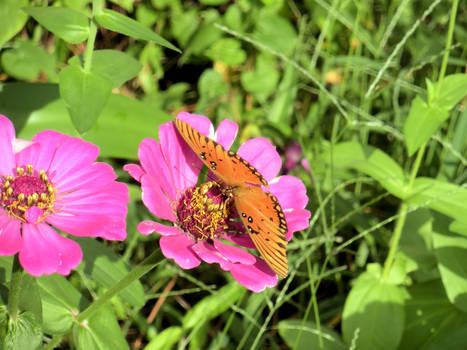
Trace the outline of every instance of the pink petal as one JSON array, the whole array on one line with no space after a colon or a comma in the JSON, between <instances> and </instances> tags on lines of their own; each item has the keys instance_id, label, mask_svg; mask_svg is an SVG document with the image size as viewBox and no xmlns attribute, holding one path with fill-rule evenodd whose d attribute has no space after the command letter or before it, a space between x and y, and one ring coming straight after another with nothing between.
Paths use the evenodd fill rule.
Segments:
<instances>
[{"instance_id":1,"label":"pink petal","mask_svg":"<svg viewBox=\"0 0 467 350\"><path fill-rule=\"evenodd\" d=\"M129 173L136 181L141 182L141 178L145 173L142 167L136 164L128 164L124 166L123 169Z\"/></svg>"},{"instance_id":2,"label":"pink petal","mask_svg":"<svg viewBox=\"0 0 467 350\"><path fill-rule=\"evenodd\" d=\"M311 216L310 210L302 209L289 209L284 212L288 227L288 231L286 235L287 240L291 239L294 232L306 229L309 225L309 220Z\"/></svg>"},{"instance_id":3,"label":"pink petal","mask_svg":"<svg viewBox=\"0 0 467 350\"><path fill-rule=\"evenodd\" d=\"M265 190L270 192L276 196L283 210L290 208L304 208L308 202L308 198L306 194L306 188L302 181L298 178L293 176L285 175L271 181L269 187Z\"/></svg>"},{"instance_id":4,"label":"pink petal","mask_svg":"<svg viewBox=\"0 0 467 350\"><path fill-rule=\"evenodd\" d=\"M168 166L169 174L169 179L174 185L176 190L180 191L190 187L195 186L202 166L202 162L181 137L176 129L174 122L169 122L159 126L159 138L161 147Z\"/></svg>"},{"instance_id":5,"label":"pink petal","mask_svg":"<svg viewBox=\"0 0 467 350\"><path fill-rule=\"evenodd\" d=\"M152 221L147 220L139 223L137 227L137 231L142 234L144 235L148 235L154 232L156 232L162 235L168 236L173 235L177 235L184 234L178 227L174 226L168 226Z\"/></svg>"},{"instance_id":6,"label":"pink petal","mask_svg":"<svg viewBox=\"0 0 467 350\"><path fill-rule=\"evenodd\" d=\"M17 153L26 148L30 146L35 143L33 141L20 139L15 139L13 142L13 149L14 153Z\"/></svg>"},{"instance_id":7,"label":"pink petal","mask_svg":"<svg viewBox=\"0 0 467 350\"><path fill-rule=\"evenodd\" d=\"M200 241L195 244L192 248L200 258L204 261L208 263L218 263L222 269L226 271L230 270L230 267L233 263L224 256L211 244L206 241Z\"/></svg>"},{"instance_id":8,"label":"pink petal","mask_svg":"<svg viewBox=\"0 0 467 350\"><path fill-rule=\"evenodd\" d=\"M248 248L256 249L256 248L254 244L248 234L244 233L245 234L225 234L223 238L232 242L238 245Z\"/></svg>"},{"instance_id":9,"label":"pink petal","mask_svg":"<svg viewBox=\"0 0 467 350\"><path fill-rule=\"evenodd\" d=\"M231 146L233 143L238 131L238 125L234 122L230 120L226 119L225 118L219 125L216 131L215 135L215 140L220 144L226 149L228 150Z\"/></svg>"},{"instance_id":10,"label":"pink petal","mask_svg":"<svg viewBox=\"0 0 467 350\"><path fill-rule=\"evenodd\" d=\"M224 243L218 240L214 240L214 246L217 250L222 255L232 262L235 263L239 263L246 264L250 265L255 263L256 259L252 254L245 250L241 248Z\"/></svg>"},{"instance_id":11,"label":"pink petal","mask_svg":"<svg viewBox=\"0 0 467 350\"><path fill-rule=\"evenodd\" d=\"M21 249L23 244L20 233L20 227L21 225L20 220L11 217L1 212L0 215L0 256L7 256L15 254Z\"/></svg>"},{"instance_id":12,"label":"pink petal","mask_svg":"<svg viewBox=\"0 0 467 350\"><path fill-rule=\"evenodd\" d=\"M175 200L177 190L173 181L171 171L170 158L166 159L160 144L155 139L147 138L140 143L138 151L138 156L144 172L153 178L153 182L157 183L157 186L165 195L171 201Z\"/></svg>"},{"instance_id":13,"label":"pink petal","mask_svg":"<svg viewBox=\"0 0 467 350\"><path fill-rule=\"evenodd\" d=\"M278 279L276 275L263 260L257 258L256 263L253 265L233 264L230 271L235 280L236 280L248 289L254 292L259 292L263 291L267 287L274 287L277 283Z\"/></svg>"},{"instance_id":14,"label":"pink petal","mask_svg":"<svg viewBox=\"0 0 467 350\"><path fill-rule=\"evenodd\" d=\"M201 115L193 114L185 112L180 112L175 119L179 119L187 123L202 134L209 137L214 138L214 132L212 124L208 117Z\"/></svg>"},{"instance_id":15,"label":"pink petal","mask_svg":"<svg viewBox=\"0 0 467 350\"><path fill-rule=\"evenodd\" d=\"M270 141L264 138L255 138L249 140L242 144L238 150L237 154L246 160L260 172L267 181L269 181L277 176L281 168L281 159L275 147L270 142Z\"/></svg>"},{"instance_id":16,"label":"pink petal","mask_svg":"<svg viewBox=\"0 0 467 350\"><path fill-rule=\"evenodd\" d=\"M70 270L78 266L82 258L82 251L77 243L60 235L46 224L42 223L37 225L29 224L23 224L22 227L23 240L24 244L22 249L19 254L19 259L21 264L28 273L34 276L40 276L43 274L49 275L55 272L64 275L70 274Z\"/></svg>"},{"instance_id":17,"label":"pink petal","mask_svg":"<svg viewBox=\"0 0 467 350\"><path fill-rule=\"evenodd\" d=\"M153 177L148 175L144 175L141 179L142 196L142 200L145 205L150 211L154 215L162 219L167 220L174 222L176 221L176 216L171 208L172 202L168 195L162 189L159 182Z\"/></svg>"},{"instance_id":18,"label":"pink petal","mask_svg":"<svg viewBox=\"0 0 467 350\"><path fill-rule=\"evenodd\" d=\"M0 114L0 150L1 154L0 161L0 175L4 176L9 175L13 175L13 171L16 167L14 155L13 150L13 142L15 139L15 130L10 120L4 116Z\"/></svg>"},{"instance_id":19,"label":"pink petal","mask_svg":"<svg viewBox=\"0 0 467 350\"><path fill-rule=\"evenodd\" d=\"M192 248L194 242L184 234L179 235L163 236L160 239L159 243L163 254L166 258L173 259L178 265L184 269L190 269L198 266L202 262L199 258L195 253Z\"/></svg>"}]
</instances>

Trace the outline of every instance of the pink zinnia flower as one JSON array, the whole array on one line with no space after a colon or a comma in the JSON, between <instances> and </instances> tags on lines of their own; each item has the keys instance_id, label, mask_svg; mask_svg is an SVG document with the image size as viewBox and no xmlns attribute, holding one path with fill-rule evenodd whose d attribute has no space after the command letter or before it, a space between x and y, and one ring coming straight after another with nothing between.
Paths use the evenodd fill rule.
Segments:
<instances>
[{"instance_id":1,"label":"pink zinnia flower","mask_svg":"<svg viewBox=\"0 0 467 350\"><path fill-rule=\"evenodd\" d=\"M310 169L307 159L303 158L302 148L298 142L294 141L286 146L285 153L285 162L284 169L285 173L289 173L293 169L298 166L299 162L309 173Z\"/></svg>"},{"instance_id":2,"label":"pink zinnia flower","mask_svg":"<svg viewBox=\"0 0 467 350\"><path fill-rule=\"evenodd\" d=\"M210 263L218 263L223 270L229 271L236 280L250 290L258 292L277 284L277 276L263 260L244 249L228 243L232 242L247 248L256 248L240 222L230 220L237 215L235 210L230 211L225 208L225 200L217 182L208 181L197 187L198 177L203 164L178 133L172 121L159 126L159 142L150 138L142 140L138 153L141 165L129 164L124 167L142 186L142 201L157 218L172 221L176 226L168 226L154 221L142 221L137 228L140 233L145 234L156 232L162 235L159 244L165 257L173 259L181 268L188 269L198 266L203 261ZM281 167L281 159L275 148L266 138L256 138L245 142L236 153L246 160L258 170L270 184L268 190L277 197L285 214L289 230L286 239L291 240L293 232L306 228L309 223L310 212L304 209L308 200L305 187L301 180L292 176L276 177ZM208 118L183 112L177 116L204 135L214 139L228 150L235 138L238 127L233 121L225 120L218 126L216 133ZM208 174L208 178L213 178L214 174Z\"/></svg>"},{"instance_id":3,"label":"pink zinnia flower","mask_svg":"<svg viewBox=\"0 0 467 350\"><path fill-rule=\"evenodd\" d=\"M24 269L33 276L56 273L66 275L82 261L82 251L78 244L58 233L52 226L66 233L77 236L94 236L112 240L123 240L126 236L126 224L127 204L129 200L128 189L125 184L115 182L116 176L111 166L105 163L95 162L99 148L76 137L72 137L50 130L39 132L30 143L15 139L15 130L10 120L0 114L0 256L7 256L19 253L19 260Z\"/></svg>"}]
</instances>

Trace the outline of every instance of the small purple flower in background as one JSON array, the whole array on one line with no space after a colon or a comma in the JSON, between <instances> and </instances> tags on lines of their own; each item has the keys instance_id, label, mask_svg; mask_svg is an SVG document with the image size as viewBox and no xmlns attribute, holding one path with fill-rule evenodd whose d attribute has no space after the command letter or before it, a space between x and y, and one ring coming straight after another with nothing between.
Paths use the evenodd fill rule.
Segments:
<instances>
[{"instance_id":1,"label":"small purple flower in background","mask_svg":"<svg viewBox=\"0 0 467 350\"><path fill-rule=\"evenodd\" d=\"M302 148L299 143L294 141L287 145L285 152L285 160L284 169L285 173L289 173L289 172L300 164L309 172L310 168L307 160L301 156L303 156Z\"/></svg>"},{"instance_id":2,"label":"small purple flower in background","mask_svg":"<svg viewBox=\"0 0 467 350\"><path fill-rule=\"evenodd\" d=\"M230 243L256 249L240 221L230 220L238 216L234 210L230 211L226 207L222 192L215 181L209 181L197 186L198 177L203 165L198 157L183 140L177 131L174 122L168 122L159 127L159 142L153 139L145 139L141 142L138 153L141 165L130 164L123 167L141 184L143 202L156 217L173 222L176 226L169 226L151 221L143 221L138 226L138 231L143 234L158 233L162 235L159 242L164 257L173 259L181 268L188 269L196 267L203 261L210 263L218 263L223 270L229 271L238 282L256 293L277 284L277 276L264 261L246 250ZM308 227L310 212L304 209L308 201L304 184L298 178L291 176L276 177L279 173L281 166L280 157L275 148L266 138L256 138L248 141L241 145L237 154L256 168L270 184L268 190L277 197L284 212L289 230L286 238L290 240L294 232ZM228 150L235 138L239 126L229 120L224 120L214 133L213 126L207 117L182 112L177 116L204 135L210 137ZM215 175L209 173L208 179Z\"/></svg>"},{"instance_id":3,"label":"small purple flower in background","mask_svg":"<svg viewBox=\"0 0 467 350\"><path fill-rule=\"evenodd\" d=\"M66 275L82 261L82 251L78 244L58 233L52 226L71 235L100 237L110 240L123 240L126 236L126 223L127 205L129 201L128 188L125 184L116 182L116 175L110 165L95 161L99 151L97 147L79 138L69 136L50 130L40 132L30 141L16 140L13 124L4 115L0 116L0 256L8 256L19 253L19 260L24 269L33 276L56 273Z\"/></svg>"}]
</instances>

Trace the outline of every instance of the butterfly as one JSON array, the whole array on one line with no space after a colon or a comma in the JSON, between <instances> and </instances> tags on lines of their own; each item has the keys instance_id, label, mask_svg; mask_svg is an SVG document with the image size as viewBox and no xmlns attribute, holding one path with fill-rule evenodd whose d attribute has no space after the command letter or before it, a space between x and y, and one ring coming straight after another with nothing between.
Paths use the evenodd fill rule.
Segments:
<instances>
[{"instance_id":1,"label":"butterfly","mask_svg":"<svg viewBox=\"0 0 467 350\"><path fill-rule=\"evenodd\" d=\"M209 169L220 179L220 183L233 198L235 207L244 226L258 251L265 261L274 272L281 277L286 277L288 273L288 266L286 254L287 239L286 234L288 230L284 213L276 197L271 193L262 191L261 185L268 186L267 180L251 164L232 151L227 151L224 147L213 140L203 135L184 121L176 119L175 124L178 132L189 146Z\"/></svg>"}]
</instances>

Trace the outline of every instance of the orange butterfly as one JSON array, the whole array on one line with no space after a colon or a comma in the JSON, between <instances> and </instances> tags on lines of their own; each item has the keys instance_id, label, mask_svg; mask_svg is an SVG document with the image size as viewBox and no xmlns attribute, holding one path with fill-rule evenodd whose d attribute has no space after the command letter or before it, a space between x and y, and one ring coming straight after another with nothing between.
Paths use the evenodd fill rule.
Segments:
<instances>
[{"instance_id":1,"label":"orange butterfly","mask_svg":"<svg viewBox=\"0 0 467 350\"><path fill-rule=\"evenodd\" d=\"M286 254L287 239L286 234L288 230L285 216L277 199L274 195L261 189L261 185L269 186L267 182L257 170L245 160L233 152L225 150L223 146L203 135L182 120L176 119L175 124L179 133L190 147L210 170L221 180L227 192L232 194L235 206L242 222L259 252L266 262L275 273L282 277L286 277L288 273L288 266Z\"/></svg>"}]
</instances>

